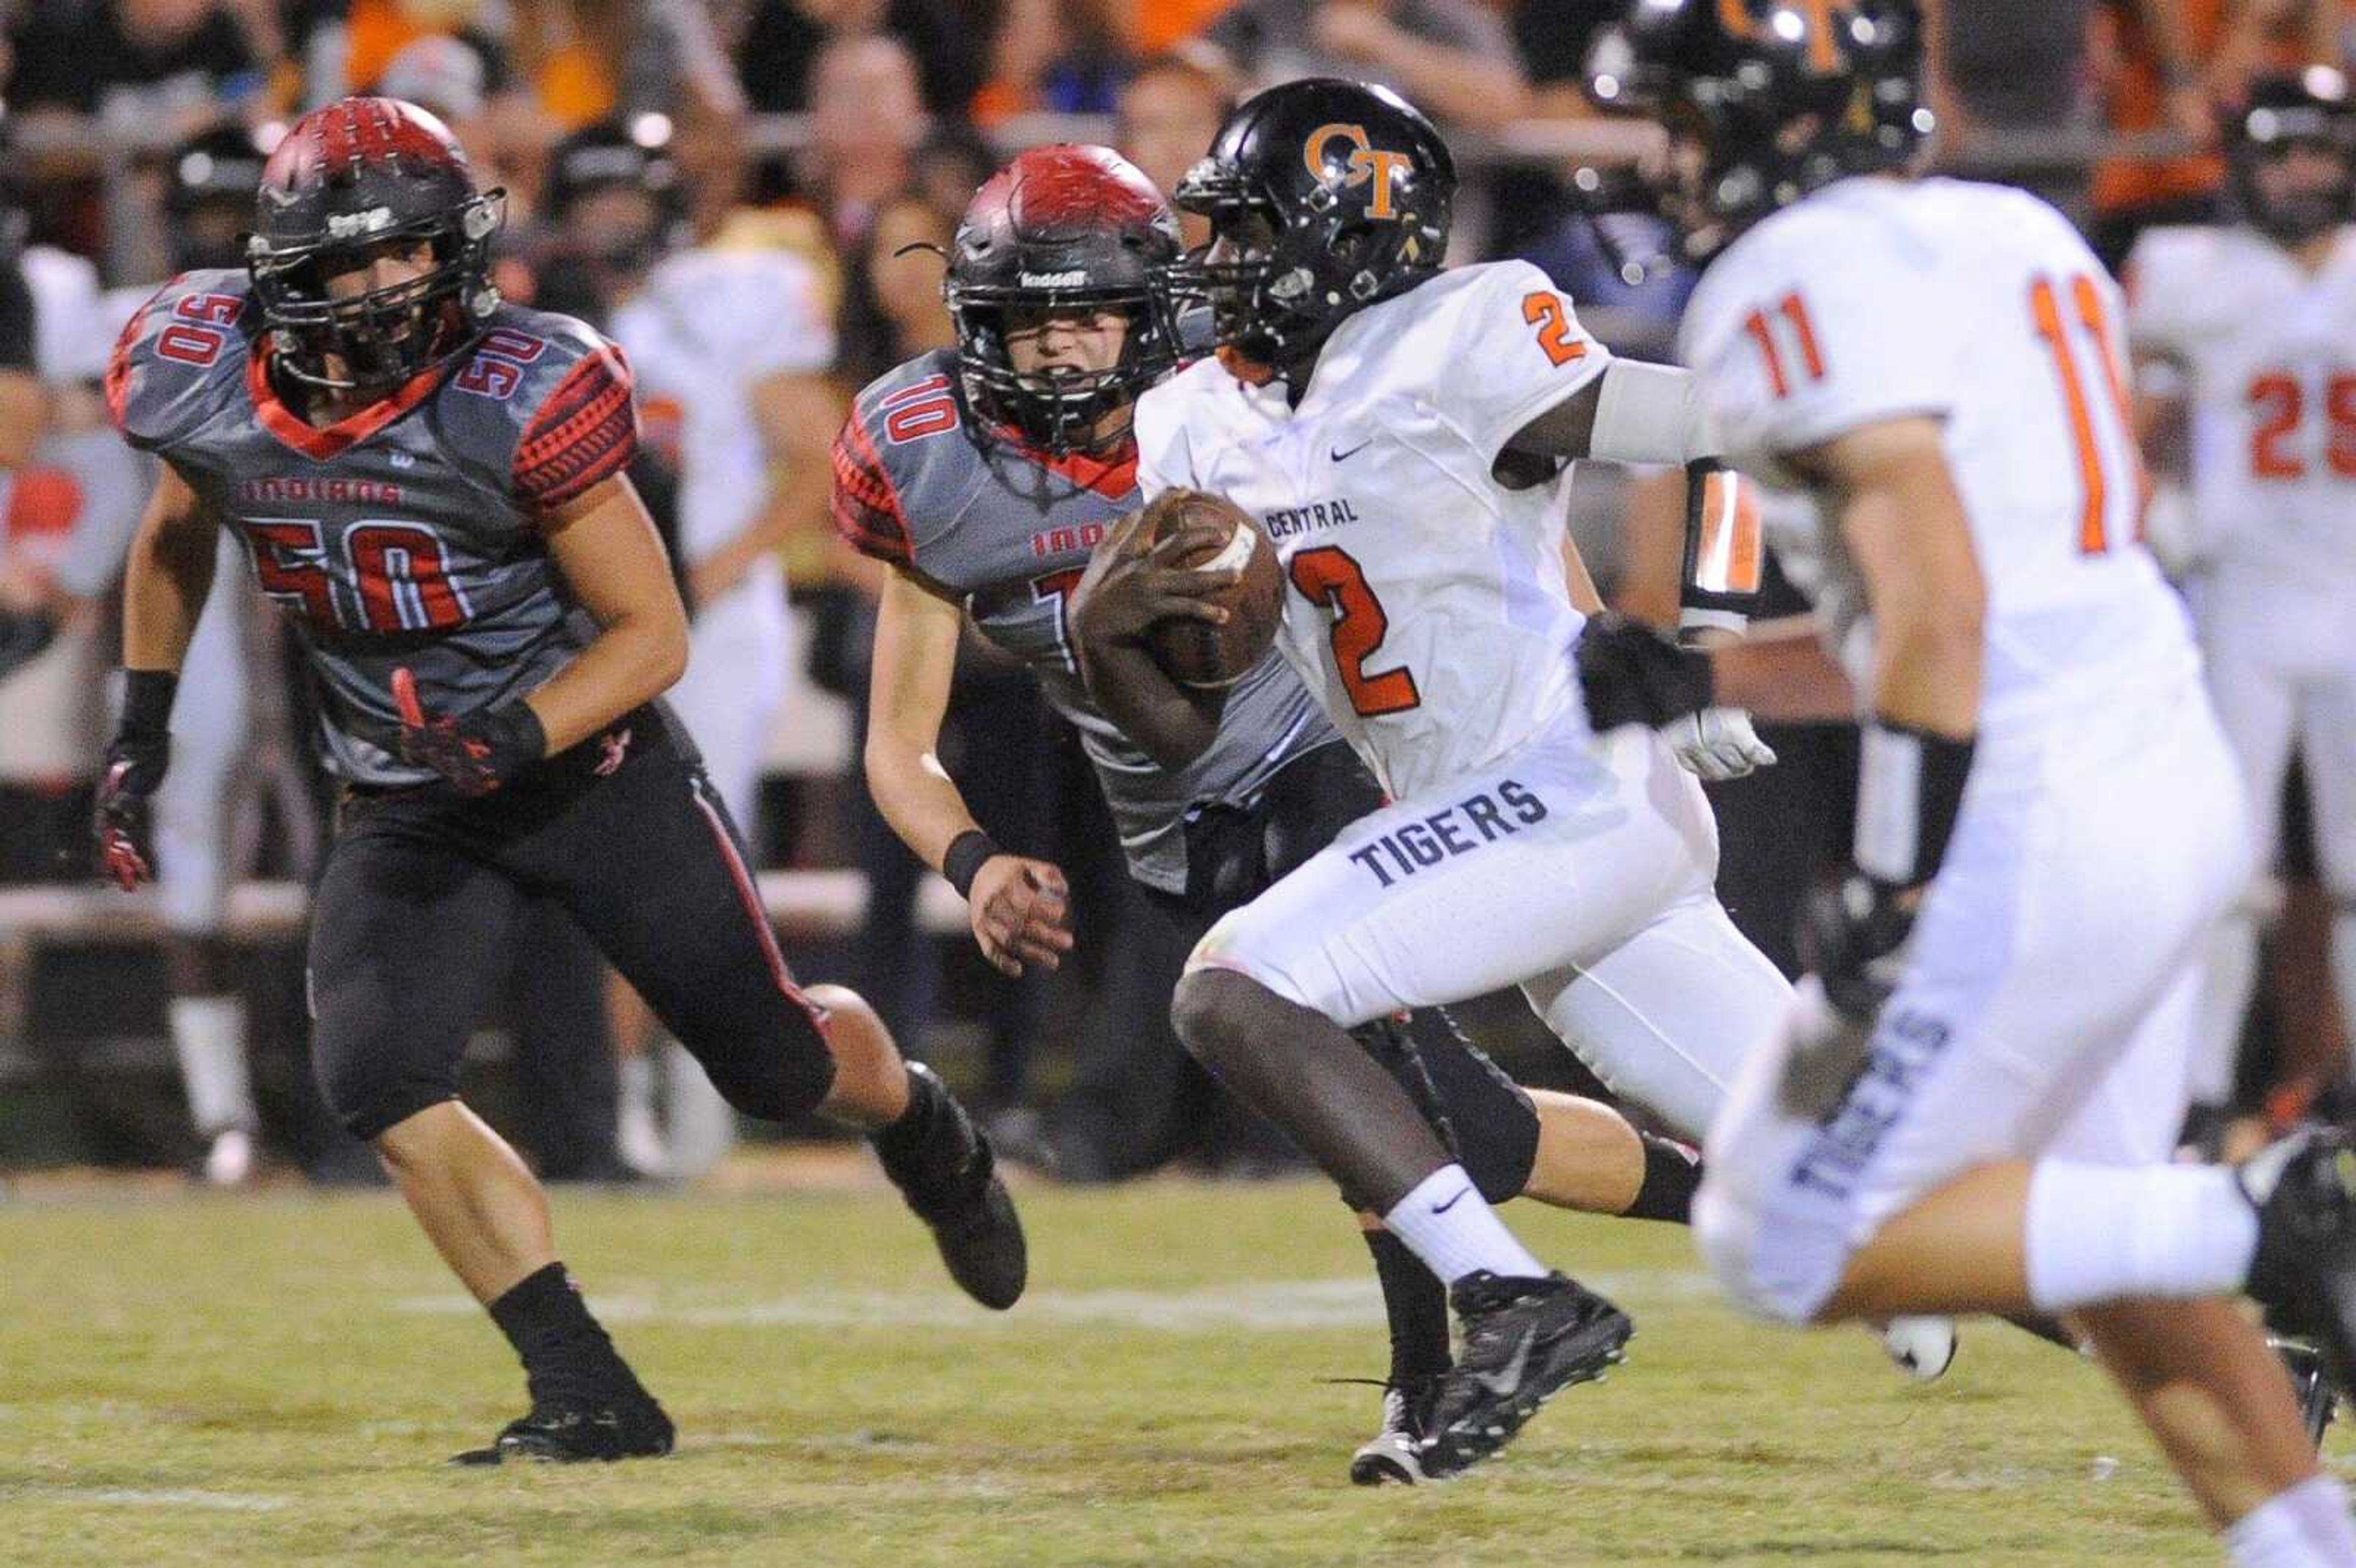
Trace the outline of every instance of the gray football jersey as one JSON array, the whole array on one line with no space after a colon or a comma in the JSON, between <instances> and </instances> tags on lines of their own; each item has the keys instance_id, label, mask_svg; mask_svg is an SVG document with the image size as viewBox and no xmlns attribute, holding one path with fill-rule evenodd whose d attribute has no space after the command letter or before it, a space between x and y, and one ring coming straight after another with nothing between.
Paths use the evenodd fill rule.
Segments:
<instances>
[{"instance_id":1,"label":"gray football jersey","mask_svg":"<svg viewBox=\"0 0 2356 1568\"><path fill-rule=\"evenodd\" d=\"M1214 746L1183 771L1168 773L1126 739L1087 694L1066 633L1065 606L1110 525L1140 507L1133 458L1108 464L1080 456L1058 458L1025 446L1011 431L979 434L958 386L954 354L940 350L899 366L862 390L836 445L833 510L837 528L856 549L896 566L959 601L981 635L1034 671L1051 705L1077 729L1100 781L1134 876L1151 887L1180 893L1187 882L1183 826L1188 808L1200 803L1242 804L1258 795L1276 771L1303 752L1338 738L1299 680L1274 653L1230 690Z\"/></svg>"},{"instance_id":2,"label":"gray football jersey","mask_svg":"<svg viewBox=\"0 0 2356 1568\"><path fill-rule=\"evenodd\" d=\"M159 291L125 328L105 379L110 409L128 442L166 458L242 543L261 590L295 623L317 682L327 765L352 782L402 786L432 779L389 750L398 721L390 682L396 667L410 667L428 710L462 715L521 695L546 681L595 635L536 531L539 512L576 496L625 466L637 444L629 372L616 349L571 317L503 305L471 345L381 401L327 429L311 426L280 401L265 369L262 326L241 271L189 272Z\"/></svg>"}]
</instances>

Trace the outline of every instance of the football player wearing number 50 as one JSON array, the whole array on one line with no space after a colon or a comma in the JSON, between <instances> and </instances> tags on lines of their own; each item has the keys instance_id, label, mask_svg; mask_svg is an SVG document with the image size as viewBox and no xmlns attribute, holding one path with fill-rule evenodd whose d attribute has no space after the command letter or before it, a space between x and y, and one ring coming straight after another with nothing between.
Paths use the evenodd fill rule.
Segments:
<instances>
[{"instance_id":1,"label":"football player wearing number 50","mask_svg":"<svg viewBox=\"0 0 2356 1568\"><path fill-rule=\"evenodd\" d=\"M2206 693L2187 619L2140 537L2142 486L2126 398L2120 293L2065 218L2021 190L1911 175L1924 133L1922 27L1912 0L1634 0L1598 62L1597 96L1655 112L1672 132L1670 201L1707 268L1682 326L1687 357L1732 458L1818 498L1812 534L1829 564L1820 629L1694 656L1628 628L1580 657L1598 713L1682 714L1715 694L1790 720L1852 713L1864 726L1852 872L1804 907L1802 939L1814 976L1772 1047L1751 1061L1710 1133L1696 1233L1711 1269L1745 1307L1794 1325L1924 1311L2069 1314L2245 1568L2356 1563L2345 1496L2318 1467L2286 1372L2233 1297L2249 1290L2297 1309L2343 1371L2356 1341L2356 1148L2336 1130L2298 1134L2234 1168L2173 1163L2205 944L2251 869L2242 781Z\"/></svg>"},{"instance_id":2,"label":"football player wearing number 50","mask_svg":"<svg viewBox=\"0 0 2356 1568\"><path fill-rule=\"evenodd\" d=\"M166 285L127 327L108 376L108 400L126 439L166 461L125 569L125 710L101 788L96 832L105 869L127 887L149 874L149 802L168 764L167 724L177 677L225 528L243 542L262 590L290 615L319 688L326 759L345 784L337 834L316 899L309 954L315 1059L326 1101L355 1135L373 1144L431 1241L515 1346L527 1371L531 1410L466 1461L612 1459L669 1452L673 1425L622 1360L558 1261L544 1193L509 1147L456 1099L460 1059L526 898L555 896L744 1113L780 1122L814 1111L864 1130L966 1291L993 1308L1012 1305L1025 1283L1024 1238L985 1144L938 1080L901 1056L867 1004L839 987L798 987L778 948L726 807L659 698L687 660L687 622L656 531L623 471L637 440L629 370L613 347L575 320L504 304L487 281L500 194L476 191L462 151L433 117L396 100L354 98L299 121L265 165L247 269L193 272Z\"/></svg>"},{"instance_id":3,"label":"football player wearing number 50","mask_svg":"<svg viewBox=\"0 0 2356 1568\"><path fill-rule=\"evenodd\" d=\"M1212 245L1163 273L1175 304L1208 302L1221 350L1141 397L1136 415L1140 484L1148 498L1177 486L1222 494L1261 520L1292 591L1276 645L1391 800L1207 933L1173 998L1180 1034L1235 1092L1294 1135L1336 1181L1451 1285L1465 1343L1417 1447L1424 1474L1455 1473L1502 1446L1544 1399L1616 1360L1632 1328L1616 1307L1535 1260L1347 1030L1396 1011L1444 1005L1512 984L1614 1092L1698 1137L1747 1054L1769 1041L1790 989L1715 900L1716 825L1680 747L1732 773L1770 760L1739 712L1687 715L1679 737L1590 731L1570 657L1598 603L1564 526L1571 464L1590 457L1687 468L1693 626L1738 629L1756 583L1755 511L1745 511L1682 370L1619 360L1582 331L1568 302L1535 267L1513 261L1442 272L1454 182L1451 155L1425 117L1385 88L1312 79L1274 87L1239 106L1173 197L1212 222ZM1108 641L1086 647L1091 689L1159 750L1180 755L1208 741L1215 720L1183 704L1122 714L1122 696L1150 689L1136 650Z\"/></svg>"}]
</instances>

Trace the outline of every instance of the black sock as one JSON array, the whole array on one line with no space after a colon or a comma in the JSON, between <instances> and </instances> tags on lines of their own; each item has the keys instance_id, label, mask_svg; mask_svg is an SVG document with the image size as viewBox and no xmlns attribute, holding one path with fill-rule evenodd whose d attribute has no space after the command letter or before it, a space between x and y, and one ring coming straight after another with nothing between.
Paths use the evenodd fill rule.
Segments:
<instances>
[{"instance_id":1,"label":"black sock","mask_svg":"<svg viewBox=\"0 0 2356 1568\"><path fill-rule=\"evenodd\" d=\"M519 1355L535 1401L548 1394L594 1400L618 1392L644 1392L560 1261L533 1273L489 1305L488 1313Z\"/></svg>"},{"instance_id":2,"label":"black sock","mask_svg":"<svg viewBox=\"0 0 2356 1568\"><path fill-rule=\"evenodd\" d=\"M1402 1388L1418 1380L1446 1372L1452 1364L1446 1289L1435 1275L1395 1234L1384 1230L1363 1232L1382 1289L1391 1339L1390 1381Z\"/></svg>"},{"instance_id":3,"label":"black sock","mask_svg":"<svg viewBox=\"0 0 2356 1568\"><path fill-rule=\"evenodd\" d=\"M908 1102L899 1118L868 1135L887 1171L897 1179L915 1170L936 1138L937 1130L954 1109L954 1102L936 1074L921 1063L906 1063Z\"/></svg>"},{"instance_id":4,"label":"black sock","mask_svg":"<svg viewBox=\"0 0 2356 1568\"><path fill-rule=\"evenodd\" d=\"M1640 1133L1644 1157L1644 1175L1638 1193L1623 1216L1690 1225L1693 1198L1703 1176L1699 1153L1684 1144Z\"/></svg>"}]
</instances>

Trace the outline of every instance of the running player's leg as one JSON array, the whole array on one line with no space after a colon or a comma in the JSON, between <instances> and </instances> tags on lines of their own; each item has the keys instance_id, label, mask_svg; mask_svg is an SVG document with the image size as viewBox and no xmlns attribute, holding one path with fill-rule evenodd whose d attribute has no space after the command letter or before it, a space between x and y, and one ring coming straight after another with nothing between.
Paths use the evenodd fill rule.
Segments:
<instances>
[{"instance_id":1,"label":"running player's leg","mask_svg":"<svg viewBox=\"0 0 2356 1568\"><path fill-rule=\"evenodd\" d=\"M2200 618L2207 688L2247 786L2249 831L2255 873L2211 936L2204 959L2205 974L2191 1071L2190 1097L2195 1107L2223 1107L2233 1097L2242 1037L2257 976L2263 933L2280 898L2275 873L2284 787L2298 713L2293 685L2268 633L2269 616L2230 582L2211 585Z\"/></svg>"},{"instance_id":2,"label":"running player's leg","mask_svg":"<svg viewBox=\"0 0 2356 1568\"><path fill-rule=\"evenodd\" d=\"M2356 1029L2356 660L2342 655L2339 669L2316 680L2303 696L2298 741L2305 760L2315 848L2324 883L2332 902L2330 960L2334 983L2344 1021Z\"/></svg>"},{"instance_id":3,"label":"running player's leg","mask_svg":"<svg viewBox=\"0 0 2356 1568\"><path fill-rule=\"evenodd\" d=\"M524 897L510 880L455 847L447 823L459 813L382 798L349 807L316 899L309 962L315 1063L325 1100L352 1134L372 1144L437 1251L509 1339L525 1368L533 1408L489 1446L460 1456L471 1463L496 1463L506 1457L612 1458L669 1452L672 1425L616 1351L557 1257L544 1191L512 1148L456 1098L463 1047L505 966L509 935Z\"/></svg>"},{"instance_id":4,"label":"running player's leg","mask_svg":"<svg viewBox=\"0 0 2356 1568\"><path fill-rule=\"evenodd\" d=\"M701 609L692 625L689 667L666 698L695 741L706 774L744 834L755 841L762 761L786 677L787 634L782 588L770 570ZM660 1079L664 1102L661 1170L673 1178L700 1176L716 1165L733 1146L734 1112L693 1057L675 1040L658 1041L645 1008L624 1005L618 1019L626 1054L638 1062L626 1076L635 1115L651 1115L652 1085Z\"/></svg>"},{"instance_id":5,"label":"running player's leg","mask_svg":"<svg viewBox=\"0 0 2356 1568\"><path fill-rule=\"evenodd\" d=\"M923 1065L905 1063L880 1018L858 995L840 987L798 987L784 961L738 835L714 788L669 740L642 738L639 749L562 814L509 849L511 862L550 883L599 946L741 1114L781 1123L815 1112L867 1132L885 1169L935 1233L952 1275L975 1299L1001 1309L1020 1296L1027 1270L1022 1232L984 1139L943 1083Z\"/></svg>"},{"instance_id":6,"label":"running player's leg","mask_svg":"<svg viewBox=\"0 0 2356 1568\"><path fill-rule=\"evenodd\" d=\"M225 931L230 875L231 794L240 760L247 752L247 675L240 656L238 631L242 560L237 545L224 533L214 592L203 612L182 667L184 693L173 719L174 763L155 798L154 827L158 853L158 887L166 930L169 1030L195 1129L207 1147L203 1174L215 1184L234 1185L252 1173L260 1125L248 1065L245 1008L235 985L232 948Z\"/></svg>"}]
</instances>

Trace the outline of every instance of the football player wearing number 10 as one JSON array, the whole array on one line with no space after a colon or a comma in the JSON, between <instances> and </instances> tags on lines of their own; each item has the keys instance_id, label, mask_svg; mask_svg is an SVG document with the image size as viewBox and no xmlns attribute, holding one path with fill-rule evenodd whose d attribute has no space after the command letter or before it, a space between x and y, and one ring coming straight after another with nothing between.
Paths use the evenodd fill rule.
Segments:
<instances>
[{"instance_id":1,"label":"football player wearing number 10","mask_svg":"<svg viewBox=\"0 0 2356 1568\"><path fill-rule=\"evenodd\" d=\"M1517 985L1553 1030L1617 1093L1691 1136L1705 1127L1744 1056L1769 1039L1790 997L1784 979L1735 929L1713 895L1717 836L1708 804L1666 740L1635 730L1599 741L1590 731L1569 656L1597 603L1564 528L1571 463L1585 458L1685 464L1704 504L1729 492L1682 370L1618 360L1587 336L1542 272L1517 261L1441 272L1454 180L1451 155L1425 117L1385 88L1314 78L1272 88L1237 107L1174 198L1212 219L1214 244L1164 274L1173 295L1211 304L1221 351L1142 395L1136 412L1140 485L1149 498L1178 486L1222 494L1260 520L1290 583L1278 645L1390 799L1203 937L1173 998L1181 1037L1233 1090L1296 1137L1337 1183L1450 1285L1465 1340L1417 1448L1426 1476L1458 1472L1505 1445L1544 1399L1617 1360L1631 1324L1612 1305L1537 1262L1347 1031L1370 1020ZM1141 702L1162 688L1141 640L1083 635L1089 689L1159 755L1186 756L1216 735L1216 703ZM1725 711L1697 720L1721 746L1758 760L1747 720Z\"/></svg>"},{"instance_id":2,"label":"football player wearing number 10","mask_svg":"<svg viewBox=\"0 0 2356 1568\"><path fill-rule=\"evenodd\" d=\"M148 874L150 800L167 766L171 699L224 527L242 539L262 591L290 613L321 692L323 742L345 786L337 837L316 898L308 961L316 1065L327 1102L353 1134L372 1143L442 1256L507 1335L525 1365L532 1408L466 1461L615 1459L669 1452L673 1427L592 1317L556 1254L545 1195L510 1147L456 1100L459 1061L527 897L557 897L742 1112L780 1122L815 1110L865 1130L961 1285L989 1307L1010 1307L1025 1283L1023 1235L982 1140L938 1080L902 1059L873 1012L850 991L796 986L777 947L734 825L684 733L657 699L687 660L687 623L661 546L623 469L637 439L629 373L616 351L576 320L503 304L486 276L500 195L476 192L464 155L437 121L401 101L358 97L299 121L265 165L247 270L186 273L155 295L124 332L107 378L108 400L126 438L166 464L126 565L124 715L102 785L96 830L106 869L127 887Z\"/></svg>"},{"instance_id":3,"label":"football player wearing number 10","mask_svg":"<svg viewBox=\"0 0 2356 1568\"><path fill-rule=\"evenodd\" d=\"M2345 1495L2318 1467L2284 1370L2231 1297L2251 1288L2312 1320L2343 1369L2356 1335L2356 1151L2339 1132L2302 1133L2235 1168L2173 1164L2204 946L2251 868L2241 780L2207 697L2186 618L2138 536L2141 485L2126 410L2120 294L2064 218L2019 190L1907 175L1924 133L1921 18L1911 0L1846 0L1800 8L1758 0L1638 0L1596 61L1596 95L1657 112L1673 133L1671 203L1708 267L1684 323L1686 350L1733 461L1806 487L1822 503L1813 528L1831 566L1824 637L1733 645L1699 660L1628 629L1581 653L1591 704L1674 715L1716 697L1799 719L1847 709L1865 723L1853 873L1803 912L1813 980L1774 1045L1751 1061L1710 1133L1697 1234L1711 1268L1747 1307L1796 1325L1924 1310L2071 1314L2244 1565L2356 1564Z\"/></svg>"}]
</instances>

